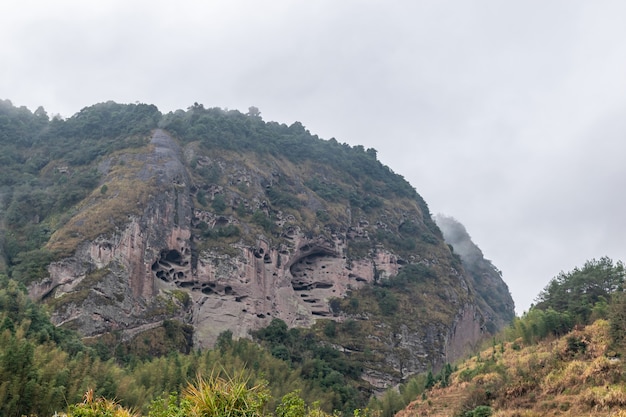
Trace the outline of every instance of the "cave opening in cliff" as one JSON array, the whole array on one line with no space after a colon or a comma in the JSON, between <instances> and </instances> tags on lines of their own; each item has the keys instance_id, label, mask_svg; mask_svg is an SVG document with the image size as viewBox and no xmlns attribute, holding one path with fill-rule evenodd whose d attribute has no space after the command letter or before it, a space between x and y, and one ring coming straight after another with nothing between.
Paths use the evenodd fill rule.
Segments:
<instances>
[{"instance_id":1,"label":"cave opening in cliff","mask_svg":"<svg viewBox=\"0 0 626 417\"><path fill-rule=\"evenodd\" d=\"M169 282L175 281L177 285L186 279L186 267L189 261L185 261L184 254L177 250L171 249L165 249L160 252L159 257L152 265L151 268L154 272L156 277L164 281Z\"/></svg>"},{"instance_id":2,"label":"cave opening in cliff","mask_svg":"<svg viewBox=\"0 0 626 417\"><path fill-rule=\"evenodd\" d=\"M182 262L182 255L179 251L175 250L170 250L168 251L162 251L166 253L163 255L163 252L162 254L162 258L169 262L175 263L180 265Z\"/></svg>"}]
</instances>

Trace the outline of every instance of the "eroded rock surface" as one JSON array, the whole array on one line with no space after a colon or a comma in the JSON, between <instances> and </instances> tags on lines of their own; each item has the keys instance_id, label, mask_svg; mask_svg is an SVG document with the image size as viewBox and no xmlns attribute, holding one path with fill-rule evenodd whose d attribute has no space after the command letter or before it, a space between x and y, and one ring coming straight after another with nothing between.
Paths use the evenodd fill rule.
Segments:
<instances>
[{"instance_id":1,"label":"eroded rock surface","mask_svg":"<svg viewBox=\"0 0 626 417\"><path fill-rule=\"evenodd\" d=\"M290 326L311 326L319 317L342 321L330 308L330 299L344 297L351 291L398 274L404 264L415 262L437 263L437 259L423 258L402 259L382 245L374 246L363 256L349 256L350 242L369 242L372 225L367 219L353 219L349 207L336 216L340 223L328 228L303 231L294 215L274 210L265 197L266 192L278 183L291 181L278 170L266 172L245 161L228 166L217 157L202 155L191 144L184 149L165 131L155 130L145 151L124 155L124 166L147 187L149 197L144 201L129 201L141 209L113 231L82 242L72 256L50 265L48 278L29 287L31 296L49 303L53 307L52 320L91 336L119 330L127 338L172 318L194 325L194 347L212 347L221 331L230 330L235 337L249 337L250 331L266 326L274 318L282 319ZM381 389L411 374L441 365L458 357L483 334L484 316L476 306L465 302L472 290L460 272L452 269L449 273L458 283L457 292L442 288L443 298L459 309L451 323L434 323L419 329L409 323L396 326L393 330L382 329L379 343L389 347L383 359L384 365L366 371L364 378ZM200 193L208 201L220 200L225 207L271 217L275 227L273 233L260 233L236 217L198 206ZM221 185L194 182L186 165L191 161L207 171L228 172L228 187L250 191L253 197L245 198ZM423 222L418 208L382 215L373 228L381 233L407 225ZM198 230L220 230L235 225L244 235L224 247L203 245ZM294 181L288 184L309 213L324 216L324 206L317 196ZM112 159L100 164L105 183L114 180ZM97 210L86 203L83 210ZM395 371L383 371L386 366Z\"/></svg>"}]
</instances>

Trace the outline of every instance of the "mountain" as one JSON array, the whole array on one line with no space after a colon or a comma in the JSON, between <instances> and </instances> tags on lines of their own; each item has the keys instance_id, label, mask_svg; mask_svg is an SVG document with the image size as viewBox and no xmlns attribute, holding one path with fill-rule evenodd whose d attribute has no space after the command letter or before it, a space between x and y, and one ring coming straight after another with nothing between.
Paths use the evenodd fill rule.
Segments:
<instances>
[{"instance_id":1,"label":"mountain","mask_svg":"<svg viewBox=\"0 0 626 417\"><path fill-rule=\"evenodd\" d=\"M2 271L27 286L31 298L46 305L56 326L76 330L87 339L116 349L123 345L161 355L173 346L184 352L212 346L224 332L245 338L269 325L309 329L332 347L357 360L362 368L361 376L375 391L397 383L412 374L438 368L456 359L513 317L513 302L497 270L478 253L471 259L457 255L431 216L427 204L408 182L378 161L375 150L318 138L297 122L289 125L263 121L255 107L245 113L195 105L163 115L154 105L103 103L88 107L66 120L49 116L41 107L33 113L3 100L0 105Z\"/></svg>"}]
</instances>

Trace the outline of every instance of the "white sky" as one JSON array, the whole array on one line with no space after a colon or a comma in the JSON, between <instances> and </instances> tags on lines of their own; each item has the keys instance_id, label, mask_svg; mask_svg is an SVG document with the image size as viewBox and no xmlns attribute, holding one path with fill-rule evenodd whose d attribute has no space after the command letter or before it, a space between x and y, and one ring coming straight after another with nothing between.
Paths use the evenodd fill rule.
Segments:
<instances>
[{"instance_id":1,"label":"white sky","mask_svg":"<svg viewBox=\"0 0 626 417\"><path fill-rule=\"evenodd\" d=\"M51 114L70 116L84 107L109 100L125 103L143 102L157 105L162 112L187 108L194 103L246 111L252 104L260 109L264 119L289 124L298 120L319 137L376 148L381 161L406 178L426 200L433 214L444 213L461 221L488 259L501 269L521 314L552 277L601 256L625 260L626 118L626 1L542 0L508 1L496 0L317 0L313 1L263 0L196 1L92 0L2 0L0 10L0 98L34 110L41 104Z\"/></svg>"}]
</instances>

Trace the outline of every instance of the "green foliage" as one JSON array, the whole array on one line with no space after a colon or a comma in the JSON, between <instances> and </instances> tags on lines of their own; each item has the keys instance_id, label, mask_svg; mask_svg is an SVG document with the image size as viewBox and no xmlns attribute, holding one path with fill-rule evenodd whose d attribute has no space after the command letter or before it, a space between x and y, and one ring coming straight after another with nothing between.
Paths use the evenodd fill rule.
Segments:
<instances>
[{"instance_id":1,"label":"green foliage","mask_svg":"<svg viewBox=\"0 0 626 417\"><path fill-rule=\"evenodd\" d=\"M561 272L557 277L553 278L550 282L538 296L536 308L543 310L551 308L560 313L569 313L577 323L588 324L597 303L604 302L611 299L611 295L623 287L625 274L624 265L620 262L615 263L606 256L598 260L593 259L586 262L582 268L576 268L568 273Z\"/></svg>"},{"instance_id":2,"label":"green foliage","mask_svg":"<svg viewBox=\"0 0 626 417\"><path fill-rule=\"evenodd\" d=\"M611 319L613 341L623 340L620 332L626 322L619 313L623 300L622 290L625 274L624 267L621 262L614 263L611 259L604 257L599 260L587 261L582 268L576 268L568 273L561 272L557 277L553 278L540 294L537 299L537 304L521 317L514 319L510 327L505 330L507 340L515 340L519 338L526 344L535 343L549 336L560 336L565 334L578 324L584 325L598 319L607 317Z\"/></svg>"},{"instance_id":3,"label":"green foliage","mask_svg":"<svg viewBox=\"0 0 626 417\"><path fill-rule=\"evenodd\" d=\"M520 318L515 318L511 324L505 331L508 340L513 340L520 338L527 344L536 342L550 336L559 336L565 334L572 329L576 322L569 312L558 312L549 307L546 311L536 308L532 308Z\"/></svg>"},{"instance_id":4,"label":"green foliage","mask_svg":"<svg viewBox=\"0 0 626 417\"><path fill-rule=\"evenodd\" d=\"M325 323L324 328L324 333L327 337L332 338L336 336L337 332L337 326L335 321L331 320L330 320Z\"/></svg>"},{"instance_id":5,"label":"green foliage","mask_svg":"<svg viewBox=\"0 0 626 417\"><path fill-rule=\"evenodd\" d=\"M356 388L358 379L361 374L361 368L359 364L353 361L337 350L324 344L320 340L313 332L296 329L288 329L286 324L280 319L273 319L268 326L255 332L253 336L267 347L274 357L284 360L292 366L299 366L302 377L325 392L333 394L332 408L346 411L354 409L362 405L364 400Z\"/></svg>"},{"instance_id":6,"label":"green foliage","mask_svg":"<svg viewBox=\"0 0 626 417\"><path fill-rule=\"evenodd\" d=\"M35 249L29 251L18 253L12 260L13 265L11 270L13 278L25 284L28 284L34 281L39 280L47 276L47 266L54 258L54 254L45 249Z\"/></svg>"},{"instance_id":7,"label":"green foliage","mask_svg":"<svg viewBox=\"0 0 626 417\"><path fill-rule=\"evenodd\" d=\"M472 410L465 412L463 416L466 417L488 417L492 415L494 410L490 407L485 405L481 405L479 406L478 406Z\"/></svg>"},{"instance_id":8,"label":"green foliage","mask_svg":"<svg viewBox=\"0 0 626 417\"><path fill-rule=\"evenodd\" d=\"M614 346L623 349L626 345L626 293L621 292L614 294L612 303L609 308L609 317L610 329L609 333Z\"/></svg>"},{"instance_id":9,"label":"green foliage","mask_svg":"<svg viewBox=\"0 0 626 417\"><path fill-rule=\"evenodd\" d=\"M383 287L394 288L406 288L411 285L428 280L432 280L437 278L437 274L429 267L419 263L407 265L396 275L380 282Z\"/></svg>"},{"instance_id":10,"label":"green foliage","mask_svg":"<svg viewBox=\"0 0 626 417\"><path fill-rule=\"evenodd\" d=\"M138 415L116 403L115 401L109 400L103 397L98 398L94 398L94 394L93 390L89 390L85 395L85 400L81 403L70 405L67 413L67 417L127 417L138 416Z\"/></svg>"},{"instance_id":11,"label":"green foliage","mask_svg":"<svg viewBox=\"0 0 626 417\"><path fill-rule=\"evenodd\" d=\"M296 196L292 192L288 192L280 190L276 187L270 187L266 189L266 193L272 205L277 208L285 208L298 209L301 205L301 203Z\"/></svg>"},{"instance_id":12,"label":"green foliage","mask_svg":"<svg viewBox=\"0 0 626 417\"><path fill-rule=\"evenodd\" d=\"M206 198L206 194L203 190L199 190L196 195L196 198L199 204L205 207L208 205L208 202Z\"/></svg>"},{"instance_id":13,"label":"green foliage","mask_svg":"<svg viewBox=\"0 0 626 417\"><path fill-rule=\"evenodd\" d=\"M390 291L384 288L376 287L374 291L378 304L380 310L382 314L388 316L393 314L397 311L398 307L398 301L395 295Z\"/></svg>"},{"instance_id":14,"label":"green foliage","mask_svg":"<svg viewBox=\"0 0 626 417\"><path fill-rule=\"evenodd\" d=\"M216 194L213 199L211 205L214 211L219 214L223 213L226 209L226 205L223 194Z\"/></svg>"},{"instance_id":15,"label":"green foliage","mask_svg":"<svg viewBox=\"0 0 626 417\"><path fill-rule=\"evenodd\" d=\"M165 115L162 122L162 127L174 133L184 141L194 141L199 139L207 149L247 150L261 154L279 155L298 165L306 161L324 161L331 166L341 166L351 181L368 178L371 184L368 189L377 193L364 194L359 192L351 194L352 203L361 209L368 210L381 206L378 195L388 198L393 197L417 198L425 216L430 216L427 206L410 185L401 177L379 162L374 148L366 150L361 146L350 147L346 144L340 144L334 139L326 141L310 134L298 121L289 126L272 122L266 123L259 117L255 117L236 111L228 111L217 108L206 109L201 105L195 104L186 111L179 111ZM329 182L324 179L314 177L306 185L323 198L332 201L340 201L345 199L346 193L342 186ZM288 204L297 204L295 200L289 199L283 202Z\"/></svg>"},{"instance_id":16,"label":"green foliage","mask_svg":"<svg viewBox=\"0 0 626 417\"><path fill-rule=\"evenodd\" d=\"M212 228L212 229L207 227L203 228L200 234L203 238L212 239L217 239L235 237L239 237L241 233L239 227L235 225L230 224L225 226ZM206 223L203 224L206 226Z\"/></svg>"},{"instance_id":17,"label":"green foliage","mask_svg":"<svg viewBox=\"0 0 626 417\"><path fill-rule=\"evenodd\" d=\"M311 179L307 180L304 184L318 195L325 200L329 202L336 202L343 201L345 197L346 190L337 184L317 177L312 177Z\"/></svg>"},{"instance_id":18,"label":"green foliage","mask_svg":"<svg viewBox=\"0 0 626 417\"><path fill-rule=\"evenodd\" d=\"M189 416L221 416L244 417L262 417L264 408L270 397L270 393L265 382L252 386L249 385L250 378L241 373L224 377L212 373L206 378L198 377L194 384L188 384L184 396L190 403Z\"/></svg>"},{"instance_id":19,"label":"green foliage","mask_svg":"<svg viewBox=\"0 0 626 417\"><path fill-rule=\"evenodd\" d=\"M267 232L271 232L275 227L274 223L262 210L258 210L254 212L252 218L252 222L260 226Z\"/></svg>"},{"instance_id":20,"label":"green foliage","mask_svg":"<svg viewBox=\"0 0 626 417\"><path fill-rule=\"evenodd\" d=\"M184 398L181 399L178 393L173 392L167 395L164 395L152 401L149 407L148 417L188 417L190 414L191 405L190 401Z\"/></svg>"},{"instance_id":21,"label":"green foliage","mask_svg":"<svg viewBox=\"0 0 626 417\"><path fill-rule=\"evenodd\" d=\"M3 201L0 236L5 235L5 241L0 250L13 277L26 282L42 278L46 264L52 260L50 254L43 254L42 247L72 207L84 198L98 186L100 174L91 164L99 157L117 150L145 145L145 138L148 132L156 126L161 114L155 106L142 104L125 105L109 102L85 108L71 118L64 120L57 118L50 120L42 107L33 113L24 107L15 109L9 101L0 101L0 108L0 184ZM106 194L108 186L104 184L100 189L102 195Z\"/></svg>"},{"instance_id":22,"label":"green foliage","mask_svg":"<svg viewBox=\"0 0 626 417\"><path fill-rule=\"evenodd\" d=\"M276 410L276 417L301 417L305 416L306 412L306 404L304 400L300 397L300 391L295 391L289 393L282 397L281 402L278 406Z\"/></svg>"}]
</instances>

